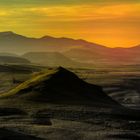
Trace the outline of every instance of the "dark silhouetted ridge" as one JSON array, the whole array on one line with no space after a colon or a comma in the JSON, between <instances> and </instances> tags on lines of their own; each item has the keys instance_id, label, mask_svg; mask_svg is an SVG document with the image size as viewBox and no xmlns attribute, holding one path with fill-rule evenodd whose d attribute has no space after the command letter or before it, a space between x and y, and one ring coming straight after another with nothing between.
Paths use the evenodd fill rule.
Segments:
<instances>
[{"instance_id":1,"label":"dark silhouetted ridge","mask_svg":"<svg viewBox=\"0 0 140 140\"><path fill-rule=\"evenodd\" d=\"M87 83L79 78L79 77L72 72L62 67L60 67L55 69L51 69L47 71L38 73L32 78L18 86L14 89L8 92L9 93L4 93L0 95L1 98L6 97L11 97L18 98L35 101L44 102L59 103L74 104L95 105L105 106L103 105L115 106L119 106L119 104L112 99L103 92L102 87L94 85Z\"/></svg>"}]
</instances>

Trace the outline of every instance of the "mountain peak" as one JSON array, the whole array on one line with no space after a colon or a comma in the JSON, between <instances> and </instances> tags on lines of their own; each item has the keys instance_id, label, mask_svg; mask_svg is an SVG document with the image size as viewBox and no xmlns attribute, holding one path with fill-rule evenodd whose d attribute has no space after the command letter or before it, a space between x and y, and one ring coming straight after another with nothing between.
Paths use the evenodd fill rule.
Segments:
<instances>
[{"instance_id":1,"label":"mountain peak","mask_svg":"<svg viewBox=\"0 0 140 140\"><path fill-rule=\"evenodd\" d=\"M11 35L16 34L14 32L10 31L3 31L5 32L0 32L0 34L5 35Z\"/></svg>"},{"instance_id":2,"label":"mountain peak","mask_svg":"<svg viewBox=\"0 0 140 140\"><path fill-rule=\"evenodd\" d=\"M60 71L68 71L68 70L61 66L60 65L57 69Z\"/></svg>"},{"instance_id":3,"label":"mountain peak","mask_svg":"<svg viewBox=\"0 0 140 140\"><path fill-rule=\"evenodd\" d=\"M27 100L43 102L58 103L58 102L63 103L75 104L96 105L102 106L106 105L112 107L113 105L115 106L119 106L119 104L115 102L115 101L105 94L100 86L94 85L87 83L78 77L77 75L70 71L62 67L59 67L59 68L47 70L47 71L36 74L32 78L25 82L21 84L12 90L11 89L8 93L4 93L0 95L1 98L8 97L18 98Z\"/></svg>"},{"instance_id":4,"label":"mountain peak","mask_svg":"<svg viewBox=\"0 0 140 140\"><path fill-rule=\"evenodd\" d=\"M39 39L54 39L54 37L47 35L43 36Z\"/></svg>"},{"instance_id":5,"label":"mountain peak","mask_svg":"<svg viewBox=\"0 0 140 140\"><path fill-rule=\"evenodd\" d=\"M28 37L21 35L11 31L7 31L3 32L0 32L0 37L2 41L5 41L5 38L7 42L7 39L11 41L12 41L13 41L13 39L17 41L17 43L20 39L20 41L23 40L30 39ZM12 44L10 41L10 45L12 45Z\"/></svg>"}]
</instances>

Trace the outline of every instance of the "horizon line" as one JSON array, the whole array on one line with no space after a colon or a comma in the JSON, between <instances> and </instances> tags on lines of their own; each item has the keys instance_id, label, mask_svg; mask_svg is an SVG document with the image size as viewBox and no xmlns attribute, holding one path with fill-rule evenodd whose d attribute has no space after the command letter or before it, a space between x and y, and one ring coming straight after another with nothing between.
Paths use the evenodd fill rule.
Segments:
<instances>
[{"instance_id":1,"label":"horizon line","mask_svg":"<svg viewBox=\"0 0 140 140\"><path fill-rule=\"evenodd\" d=\"M82 40L80 41L85 41L85 42L94 44L102 46L107 48L114 49L120 49L118 48L123 49L125 49L134 48L140 45L139 43L138 45L138 43L132 46L126 47L112 47L105 45L104 45L101 43L97 43L93 41L90 41L86 39L80 38L67 37L67 36L58 37L51 35L46 35L48 34L44 35L43 35L39 37L30 36L23 34L17 33L16 31L12 31L9 30L5 31L0 31L0 33L10 33L14 34L28 38L37 39L41 39L46 37L47 38L48 37L56 39L71 39L77 41Z\"/></svg>"}]
</instances>

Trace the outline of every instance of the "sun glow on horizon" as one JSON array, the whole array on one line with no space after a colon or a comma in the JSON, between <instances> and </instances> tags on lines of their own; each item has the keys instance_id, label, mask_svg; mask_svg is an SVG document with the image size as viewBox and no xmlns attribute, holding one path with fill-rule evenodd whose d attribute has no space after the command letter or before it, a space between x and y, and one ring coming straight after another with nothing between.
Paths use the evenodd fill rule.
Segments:
<instances>
[{"instance_id":1,"label":"sun glow on horizon","mask_svg":"<svg viewBox=\"0 0 140 140\"><path fill-rule=\"evenodd\" d=\"M140 2L136 0L136 1L129 0L129 2L126 1L108 0L106 2L102 0L96 1L89 1L91 0L86 1L82 0L82 3L76 3L64 0L63 1L64 4L55 0L54 2L50 4L49 1L43 2L44 1L34 3L32 0L26 3L19 2L16 7L12 2L11 6L9 1L9 3L0 2L0 20L1 22L0 27L0 31L8 30L16 32L25 35L35 37L40 37L44 35L49 35L59 37L67 37L79 39L79 38L104 45L110 47L131 47L140 44L140 38L139 40L140 32Z\"/></svg>"}]
</instances>

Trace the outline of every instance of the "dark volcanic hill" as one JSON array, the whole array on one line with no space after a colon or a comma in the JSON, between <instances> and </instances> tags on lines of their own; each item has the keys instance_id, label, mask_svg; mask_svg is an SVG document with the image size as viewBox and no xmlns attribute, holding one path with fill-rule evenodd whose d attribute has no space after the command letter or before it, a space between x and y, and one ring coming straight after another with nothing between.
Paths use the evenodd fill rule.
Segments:
<instances>
[{"instance_id":1,"label":"dark volcanic hill","mask_svg":"<svg viewBox=\"0 0 140 140\"><path fill-rule=\"evenodd\" d=\"M100 86L98 86L87 83L80 79L73 73L61 67L60 67L56 69L52 69L45 72L41 72L37 74L31 79L23 83L7 93L0 94L0 98L11 98L25 100L37 101L41 102L56 103L75 104L90 105L106 106L119 106L119 104L110 97L105 94Z\"/></svg>"},{"instance_id":2,"label":"dark volcanic hill","mask_svg":"<svg viewBox=\"0 0 140 140\"><path fill-rule=\"evenodd\" d=\"M9 56L0 56L0 64L26 64L30 63L30 61L26 59L21 57Z\"/></svg>"}]
</instances>

